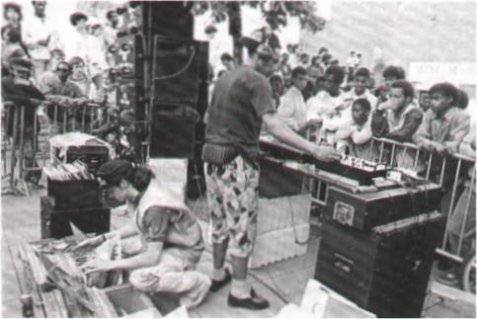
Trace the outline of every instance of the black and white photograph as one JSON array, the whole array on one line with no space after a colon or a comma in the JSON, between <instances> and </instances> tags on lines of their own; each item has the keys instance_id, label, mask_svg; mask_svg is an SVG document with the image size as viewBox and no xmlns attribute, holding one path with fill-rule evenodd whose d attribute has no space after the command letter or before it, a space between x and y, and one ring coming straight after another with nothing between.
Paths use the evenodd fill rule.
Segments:
<instances>
[{"instance_id":1,"label":"black and white photograph","mask_svg":"<svg viewBox=\"0 0 477 319\"><path fill-rule=\"evenodd\" d=\"M41 0L2 0L1 7L1 210L1 318L331 318L476 318L476 244L477 2L473 0L152 1Z\"/></svg>"}]
</instances>

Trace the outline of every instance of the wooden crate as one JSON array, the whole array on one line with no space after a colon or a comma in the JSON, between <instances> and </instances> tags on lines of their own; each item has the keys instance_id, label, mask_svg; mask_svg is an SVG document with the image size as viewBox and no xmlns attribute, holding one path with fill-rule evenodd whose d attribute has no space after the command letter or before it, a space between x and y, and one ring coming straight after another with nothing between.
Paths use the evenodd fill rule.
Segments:
<instances>
[{"instance_id":1,"label":"wooden crate","mask_svg":"<svg viewBox=\"0 0 477 319\"><path fill-rule=\"evenodd\" d=\"M405 219L374 228L372 232L367 233L351 228L330 223L324 223L322 229L322 236L316 264L315 278L324 284L363 308L374 313L380 317L420 317L432 266L434 250L441 241L444 233L445 219L440 213L434 212Z\"/></svg>"},{"instance_id":2,"label":"wooden crate","mask_svg":"<svg viewBox=\"0 0 477 319\"><path fill-rule=\"evenodd\" d=\"M134 289L131 284L125 284L119 286L109 287L102 290L107 296L112 306L119 317L134 317L146 315L149 318L161 318L161 315L148 296L144 293Z\"/></svg>"}]
</instances>

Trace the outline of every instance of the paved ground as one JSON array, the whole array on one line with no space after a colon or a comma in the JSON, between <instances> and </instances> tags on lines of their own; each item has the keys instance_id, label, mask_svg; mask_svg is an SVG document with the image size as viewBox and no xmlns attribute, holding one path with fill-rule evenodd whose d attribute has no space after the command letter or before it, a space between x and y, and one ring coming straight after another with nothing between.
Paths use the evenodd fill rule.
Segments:
<instances>
[{"instance_id":1,"label":"paved ground","mask_svg":"<svg viewBox=\"0 0 477 319\"><path fill-rule=\"evenodd\" d=\"M319 233L315 227L306 255L283 261L252 271L251 279L258 292L266 296L271 302L271 309L259 312L253 312L228 308L226 302L228 288L223 289L217 293L209 295L206 301L196 309L189 314L194 317L273 317L286 303L282 299L299 304L307 281L313 277L318 246ZM21 317L18 286L15 272L9 251L9 245L40 239L40 206L39 197L42 191L36 191L29 197L3 196L2 203L2 317ZM475 306L455 300L446 299L441 301L436 294L429 294L425 304L424 317L475 317ZM200 270L209 273L210 269L211 256L209 252L205 253L199 266ZM113 215L112 227L117 227L125 221L125 217ZM204 206L199 203L194 209L200 210Z\"/></svg>"}]
</instances>

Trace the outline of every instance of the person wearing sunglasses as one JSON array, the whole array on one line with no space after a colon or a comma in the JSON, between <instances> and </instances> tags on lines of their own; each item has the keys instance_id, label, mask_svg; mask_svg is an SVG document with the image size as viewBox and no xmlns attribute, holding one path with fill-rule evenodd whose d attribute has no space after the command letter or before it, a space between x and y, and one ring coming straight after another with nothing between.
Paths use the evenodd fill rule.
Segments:
<instances>
[{"instance_id":1,"label":"person wearing sunglasses","mask_svg":"<svg viewBox=\"0 0 477 319\"><path fill-rule=\"evenodd\" d=\"M73 106L86 104L88 100L77 84L73 83L70 79L72 72L72 68L70 64L64 60L58 63L55 72L47 72L41 79L39 87L45 96L50 105L47 109L47 114L51 123L50 132L51 136L56 134L65 126L64 119L64 108ZM67 120L72 127L73 118L71 116L67 116ZM80 128L80 123L74 123L76 128ZM55 106L59 109L55 112Z\"/></svg>"},{"instance_id":2,"label":"person wearing sunglasses","mask_svg":"<svg viewBox=\"0 0 477 319\"><path fill-rule=\"evenodd\" d=\"M259 171L258 157L259 153L259 137L263 121L267 130L279 140L325 161L332 161L340 157L332 148L319 146L301 137L286 125L277 115L271 86L268 79L274 72L278 60L274 50L268 45L250 41L249 50L250 64L242 66L228 72L217 80L213 91L211 103L207 111L208 121L202 155L205 165L205 173L209 210L211 214L213 253L213 267L211 291L215 292L231 282L231 291L228 297L228 306L257 310L269 307L269 302L255 291L247 281L248 261L253 248L257 226ZM232 257L232 274L224 267L227 249Z\"/></svg>"}]
</instances>

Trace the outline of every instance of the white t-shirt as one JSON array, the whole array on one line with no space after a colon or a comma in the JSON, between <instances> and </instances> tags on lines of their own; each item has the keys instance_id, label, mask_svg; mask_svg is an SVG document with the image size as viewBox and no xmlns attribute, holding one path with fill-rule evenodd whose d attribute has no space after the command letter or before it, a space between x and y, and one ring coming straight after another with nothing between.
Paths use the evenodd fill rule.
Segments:
<instances>
[{"instance_id":1,"label":"white t-shirt","mask_svg":"<svg viewBox=\"0 0 477 319\"><path fill-rule=\"evenodd\" d=\"M280 104L277 111L277 116L283 120L291 129L297 131L302 129L306 125L307 119L307 107L304 100L303 95L300 90L293 86L281 97Z\"/></svg>"}]
</instances>

